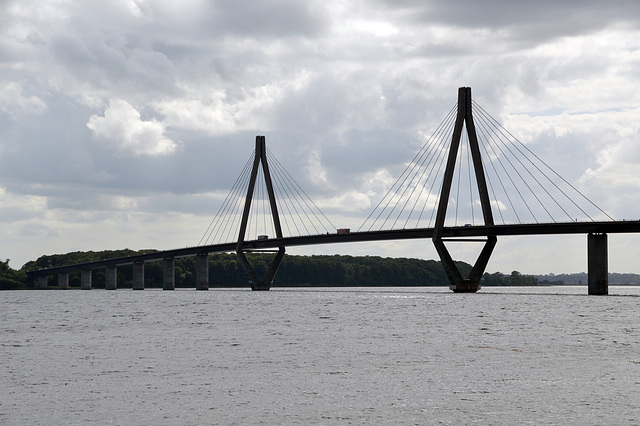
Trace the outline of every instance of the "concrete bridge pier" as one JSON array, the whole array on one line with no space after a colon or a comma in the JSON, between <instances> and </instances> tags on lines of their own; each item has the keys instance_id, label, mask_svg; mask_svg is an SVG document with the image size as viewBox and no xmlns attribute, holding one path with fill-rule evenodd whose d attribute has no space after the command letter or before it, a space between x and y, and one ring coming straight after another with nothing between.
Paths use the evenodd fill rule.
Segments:
<instances>
[{"instance_id":1,"label":"concrete bridge pier","mask_svg":"<svg viewBox=\"0 0 640 426\"><path fill-rule=\"evenodd\" d=\"M69 289L69 273L67 272L60 272L58 275L58 289Z\"/></svg>"},{"instance_id":2,"label":"concrete bridge pier","mask_svg":"<svg viewBox=\"0 0 640 426\"><path fill-rule=\"evenodd\" d=\"M603 233L598 234L588 233L588 295L608 295L608 251L607 234Z\"/></svg>"},{"instance_id":3,"label":"concrete bridge pier","mask_svg":"<svg viewBox=\"0 0 640 426\"><path fill-rule=\"evenodd\" d=\"M481 287L479 281L467 278L463 278L463 279L455 284L451 284L449 287L453 292L458 293L474 293L478 291Z\"/></svg>"},{"instance_id":4,"label":"concrete bridge pier","mask_svg":"<svg viewBox=\"0 0 640 426\"><path fill-rule=\"evenodd\" d=\"M105 289L108 290L116 290L117 288L117 267L115 266L107 266L106 269L106 280Z\"/></svg>"},{"instance_id":5,"label":"concrete bridge pier","mask_svg":"<svg viewBox=\"0 0 640 426\"><path fill-rule=\"evenodd\" d=\"M37 278L36 284L37 288L43 289L47 288L48 284L48 276L46 275L38 275Z\"/></svg>"},{"instance_id":6,"label":"concrete bridge pier","mask_svg":"<svg viewBox=\"0 0 640 426\"><path fill-rule=\"evenodd\" d=\"M163 290L175 290L175 262L174 258L165 258L162 263L163 275Z\"/></svg>"},{"instance_id":7,"label":"concrete bridge pier","mask_svg":"<svg viewBox=\"0 0 640 426\"><path fill-rule=\"evenodd\" d=\"M133 265L133 287L132 285L133 290L144 290L144 262L134 262Z\"/></svg>"},{"instance_id":8,"label":"concrete bridge pier","mask_svg":"<svg viewBox=\"0 0 640 426\"><path fill-rule=\"evenodd\" d=\"M81 270L81 289L84 290L91 290L92 288L92 271L89 269L85 269Z\"/></svg>"},{"instance_id":9,"label":"concrete bridge pier","mask_svg":"<svg viewBox=\"0 0 640 426\"><path fill-rule=\"evenodd\" d=\"M197 254L196 257L196 290L209 290L209 269L208 254Z\"/></svg>"}]
</instances>

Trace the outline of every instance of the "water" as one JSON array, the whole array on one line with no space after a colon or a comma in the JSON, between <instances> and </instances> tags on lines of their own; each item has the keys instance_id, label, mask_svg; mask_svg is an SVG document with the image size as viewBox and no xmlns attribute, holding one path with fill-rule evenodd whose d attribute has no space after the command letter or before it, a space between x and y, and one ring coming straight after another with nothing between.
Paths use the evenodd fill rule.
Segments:
<instances>
[{"instance_id":1,"label":"water","mask_svg":"<svg viewBox=\"0 0 640 426\"><path fill-rule=\"evenodd\" d=\"M0 293L0 425L76 425L330 424L640 424L640 287L610 287L610 296L586 296L586 287L552 287L548 288L486 288L476 294L454 294L443 288L328 289L275 289L267 293L243 290L113 291L21 291Z\"/></svg>"}]
</instances>

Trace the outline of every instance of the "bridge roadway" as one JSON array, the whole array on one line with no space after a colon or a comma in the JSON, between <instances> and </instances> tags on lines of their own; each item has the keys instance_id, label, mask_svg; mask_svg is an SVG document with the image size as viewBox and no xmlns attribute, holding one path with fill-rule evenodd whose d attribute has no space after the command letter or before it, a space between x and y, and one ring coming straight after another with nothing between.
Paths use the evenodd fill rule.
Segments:
<instances>
[{"instance_id":1,"label":"bridge roadway","mask_svg":"<svg viewBox=\"0 0 640 426\"><path fill-rule=\"evenodd\" d=\"M478 226L445 227L443 238L455 238L462 241L490 235L501 236L534 235L580 234L640 233L640 221L607 221L603 222L576 222ZM325 234L306 236L289 237L278 239L254 240L246 241L243 246L245 251L274 249L280 247L374 241L413 239L432 239L434 228L410 229L377 231L355 232L344 234ZM97 261L42 269L27 272L32 276L37 276L126 265L136 263L222 252L235 252L237 243L233 242L213 245L200 246L153 252L126 257L108 259Z\"/></svg>"}]
</instances>

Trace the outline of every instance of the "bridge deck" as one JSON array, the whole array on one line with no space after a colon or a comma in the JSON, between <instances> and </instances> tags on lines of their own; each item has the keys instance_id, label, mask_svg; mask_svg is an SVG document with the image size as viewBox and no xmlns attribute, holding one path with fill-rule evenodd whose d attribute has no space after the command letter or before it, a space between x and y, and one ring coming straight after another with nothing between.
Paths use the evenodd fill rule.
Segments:
<instances>
[{"instance_id":1,"label":"bridge deck","mask_svg":"<svg viewBox=\"0 0 640 426\"><path fill-rule=\"evenodd\" d=\"M496 236L537 235L576 234L603 233L640 233L640 221L608 221L606 222L577 222L509 225L479 226L445 227L443 234L445 238ZM325 234L261 240L245 241L243 248L247 250L255 249L257 250L281 247L375 241L410 239L430 239L433 235L434 228L419 228L412 229L359 232L354 232L346 234ZM46 275L73 271L97 269L109 266L121 266L141 262L146 262L171 258L193 256L200 254L227 252L236 252L236 242L212 245L191 247L171 250L153 252L131 256L29 271L29 275Z\"/></svg>"}]
</instances>

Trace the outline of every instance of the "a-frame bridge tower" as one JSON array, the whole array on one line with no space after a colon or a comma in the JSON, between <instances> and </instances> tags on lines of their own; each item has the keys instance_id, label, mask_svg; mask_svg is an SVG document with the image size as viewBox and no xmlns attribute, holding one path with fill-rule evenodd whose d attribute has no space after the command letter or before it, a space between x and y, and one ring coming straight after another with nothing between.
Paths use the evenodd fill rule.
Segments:
<instances>
[{"instance_id":1,"label":"a-frame bridge tower","mask_svg":"<svg viewBox=\"0 0 640 426\"><path fill-rule=\"evenodd\" d=\"M257 177L260 169L262 170L267 191L271 213L277 238L282 239L283 235L271 176L267 159L265 136L256 136L256 141L255 154L248 188L243 211L236 249L237 256L240 263L247 274L252 290L269 290L285 253L285 246L278 247L275 257L270 266L263 277L258 277L254 268L245 255L244 243L246 238L246 233L253 196Z\"/></svg>"},{"instance_id":2,"label":"a-frame bridge tower","mask_svg":"<svg viewBox=\"0 0 640 426\"><path fill-rule=\"evenodd\" d=\"M454 292L476 292L479 288L481 279L497 241L497 237L489 234L484 242L484 246L467 278L462 276L444 243L443 232L449 199L463 128L466 128L476 182L478 189L483 217L485 226L493 226L494 223L486 181L472 113L471 87L460 87L458 94L457 115L440 196L432 240L439 255ZM455 241L466 241L459 239L449 239Z\"/></svg>"}]
</instances>

